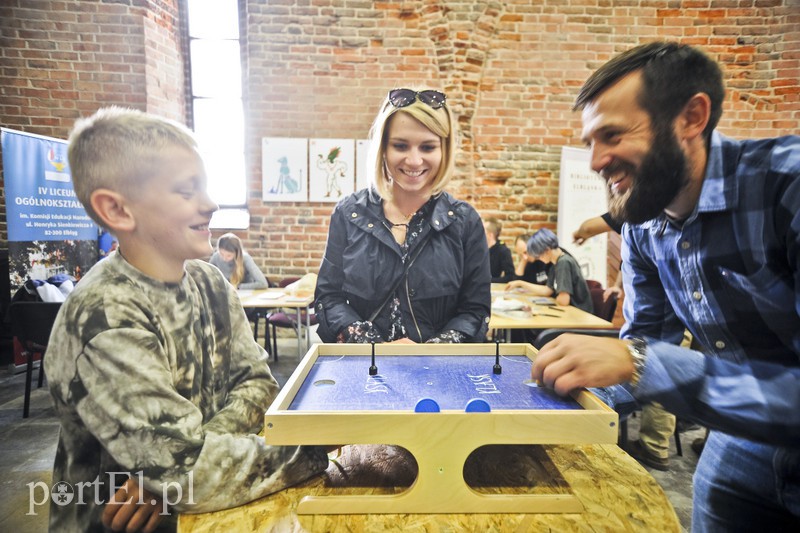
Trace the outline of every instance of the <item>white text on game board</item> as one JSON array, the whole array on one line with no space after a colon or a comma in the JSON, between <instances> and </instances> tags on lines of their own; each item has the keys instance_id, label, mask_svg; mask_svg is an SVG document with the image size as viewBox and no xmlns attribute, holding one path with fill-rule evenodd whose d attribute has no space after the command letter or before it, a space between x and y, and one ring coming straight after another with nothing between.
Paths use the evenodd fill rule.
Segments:
<instances>
[{"instance_id":1,"label":"white text on game board","mask_svg":"<svg viewBox=\"0 0 800 533\"><path fill-rule=\"evenodd\" d=\"M389 391L387 385L385 384L386 380L382 375L378 375L368 377L365 386L364 392L367 394L379 392L380 393L388 393Z\"/></svg>"},{"instance_id":2,"label":"white text on game board","mask_svg":"<svg viewBox=\"0 0 800 533\"><path fill-rule=\"evenodd\" d=\"M492 380L490 375L486 374L482 375L467 375L467 376L475 386L476 391L481 394L497 394L501 392Z\"/></svg>"}]
</instances>

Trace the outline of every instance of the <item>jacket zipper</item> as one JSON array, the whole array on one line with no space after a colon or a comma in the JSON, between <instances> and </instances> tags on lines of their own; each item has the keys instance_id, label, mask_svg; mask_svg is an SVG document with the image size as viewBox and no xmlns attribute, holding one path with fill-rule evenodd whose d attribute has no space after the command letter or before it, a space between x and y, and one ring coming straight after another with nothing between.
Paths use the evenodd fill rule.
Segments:
<instances>
[{"instance_id":1,"label":"jacket zipper","mask_svg":"<svg viewBox=\"0 0 800 533\"><path fill-rule=\"evenodd\" d=\"M406 276L405 282L405 286L406 294L408 305L413 322L419 338L419 342L423 342L420 331L413 309L410 298L408 283L408 279Z\"/></svg>"}]
</instances>

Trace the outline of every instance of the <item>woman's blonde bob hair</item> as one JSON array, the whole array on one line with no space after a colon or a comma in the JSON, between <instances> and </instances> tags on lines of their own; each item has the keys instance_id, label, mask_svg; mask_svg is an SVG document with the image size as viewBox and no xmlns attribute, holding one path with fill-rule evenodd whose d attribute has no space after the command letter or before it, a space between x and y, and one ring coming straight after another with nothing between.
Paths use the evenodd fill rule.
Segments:
<instances>
[{"instance_id":1,"label":"woman's blonde bob hair","mask_svg":"<svg viewBox=\"0 0 800 533\"><path fill-rule=\"evenodd\" d=\"M432 132L441 138L442 161L438 173L432 181L432 197L443 191L451 178L455 167L455 157L457 138L457 130L454 117L447 104L438 109L433 108L417 99L408 106L400 108L394 106L389 100L388 93L370 130L369 138L370 144L366 168L371 169L370 181L381 197L389 201L392 197L392 182L387 173L384 159L388 137L388 131L391 118L398 112L406 113L421 123ZM427 90L422 88L411 88L418 92Z\"/></svg>"}]
</instances>

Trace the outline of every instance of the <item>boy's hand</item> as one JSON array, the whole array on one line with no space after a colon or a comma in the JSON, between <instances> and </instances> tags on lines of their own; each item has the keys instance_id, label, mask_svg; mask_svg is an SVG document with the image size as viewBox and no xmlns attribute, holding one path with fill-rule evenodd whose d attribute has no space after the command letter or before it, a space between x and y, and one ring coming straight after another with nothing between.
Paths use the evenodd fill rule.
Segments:
<instances>
[{"instance_id":1,"label":"boy's hand","mask_svg":"<svg viewBox=\"0 0 800 533\"><path fill-rule=\"evenodd\" d=\"M154 531L162 517L159 513L162 508L161 500L145 489L139 486L134 479L130 478L122 486L105 506L102 519L103 525L115 531L124 531L128 533L139 531L146 533Z\"/></svg>"}]
</instances>

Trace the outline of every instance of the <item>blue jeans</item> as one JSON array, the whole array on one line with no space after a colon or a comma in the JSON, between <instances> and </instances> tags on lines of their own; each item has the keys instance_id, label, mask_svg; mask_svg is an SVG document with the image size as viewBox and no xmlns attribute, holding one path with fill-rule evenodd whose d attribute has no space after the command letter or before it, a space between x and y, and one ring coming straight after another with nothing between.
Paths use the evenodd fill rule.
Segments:
<instances>
[{"instance_id":1,"label":"blue jeans","mask_svg":"<svg viewBox=\"0 0 800 533\"><path fill-rule=\"evenodd\" d=\"M606 387L587 388L617 413L620 420L626 419L631 413L640 408L637 402L626 388L621 385L614 385Z\"/></svg>"},{"instance_id":2,"label":"blue jeans","mask_svg":"<svg viewBox=\"0 0 800 533\"><path fill-rule=\"evenodd\" d=\"M693 478L694 484L692 532L707 532L800 531L800 447L789 449L758 443L735 437L716 431L711 431L700 458Z\"/></svg>"}]
</instances>

